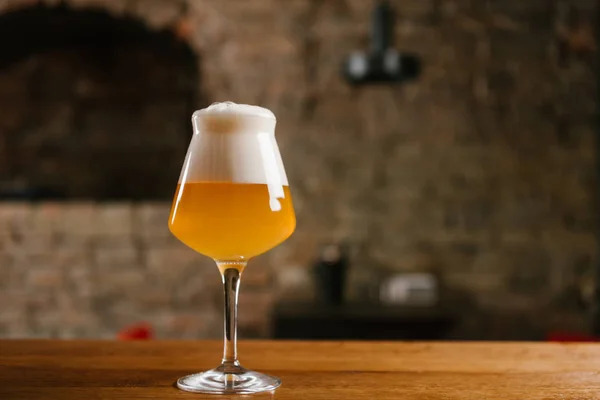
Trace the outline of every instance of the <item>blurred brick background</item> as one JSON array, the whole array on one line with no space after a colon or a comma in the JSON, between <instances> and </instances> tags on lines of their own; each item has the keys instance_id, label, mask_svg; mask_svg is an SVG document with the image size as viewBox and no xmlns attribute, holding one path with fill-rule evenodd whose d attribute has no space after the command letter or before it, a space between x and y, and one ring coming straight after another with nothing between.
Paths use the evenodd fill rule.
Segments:
<instances>
[{"instance_id":1,"label":"blurred brick background","mask_svg":"<svg viewBox=\"0 0 600 400\"><path fill-rule=\"evenodd\" d=\"M129 194L139 201L0 203L0 337L112 337L122 326L141 320L152 322L161 338L217 337L221 331L221 299L218 273L210 261L196 255L169 236L166 225L172 188L191 130L188 119L194 109L215 101L231 100L269 106L279 118L277 135L293 192L298 219L297 233L283 245L249 264L242 286L240 315L242 336L268 336L270 309L279 298L306 298L312 295L307 269L320 242L346 239L356 247L348 292L356 298L375 271L437 271L450 291L463 294L470 302L453 337L481 339L538 339L551 329L588 329L587 313L579 294L597 260L596 226L598 209L596 180L597 58L592 24L597 5L592 0L397 0L397 48L419 54L425 69L416 82L400 86L350 88L340 76L340 64L351 50L366 48L372 2L363 0L122 0L67 0L62 3L74 13L92 8L105 11L116 19L134 17L147 25L150 33L164 31L190 48L193 58L175 50L169 62L152 58L152 48L137 57L140 88L153 80L168 87L169 74L180 69L186 81L198 84L192 94L184 84L174 98L145 93L131 99L143 111L112 119L120 103L90 121L89 131L101 138L75 150L79 158L49 157L47 174L40 178L35 150L29 160L1 170L8 178L19 178L14 171L31 171L32 180L68 181L77 196L93 195L116 180L105 173L111 164L110 150L87 168L76 167L99 149L126 148L123 142L139 143L135 160L145 181ZM24 148L42 149L48 141L59 148L80 132L70 117L89 111L79 97L60 96L63 113L53 112L53 102L18 104L4 110L0 127L1 150L7 155ZM34 66L46 72L45 79L67 82L77 68L72 54L34 54L0 71L0 98L7 104L20 87L35 84ZM36 0L0 0L1 14L36 6ZM119 98L119 83L111 82L106 105ZM80 82L96 82L96 74L82 74ZM124 150L112 160L126 166ZM37 123L37 135L21 135ZM147 143L158 143L169 150L161 152ZM106 136L95 131L102 120ZM76 192L85 183L90 191Z\"/></svg>"}]
</instances>

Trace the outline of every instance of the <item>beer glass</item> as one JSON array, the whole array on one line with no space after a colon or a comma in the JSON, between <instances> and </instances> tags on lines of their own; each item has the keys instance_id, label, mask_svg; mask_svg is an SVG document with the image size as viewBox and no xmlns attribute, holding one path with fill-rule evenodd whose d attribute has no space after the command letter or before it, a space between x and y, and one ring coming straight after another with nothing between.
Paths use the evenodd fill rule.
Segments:
<instances>
[{"instance_id":1,"label":"beer glass","mask_svg":"<svg viewBox=\"0 0 600 400\"><path fill-rule=\"evenodd\" d=\"M192 121L194 131L178 183L169 219L169 228L174 236L197 252L214 259L221 274L224 287L224 351L221 365L214 369L180 378L176 384L182 390L205 393L238 394L272 391L282 383L278 378L245 369L238 361L236 342L237 338L237 304L240 279L249 259L273 248L289 237L294 231L296 222L287 179L275 136L276 117L266 108L227 102L214 104L193 114Z\"/></svg>"}]
</instances>

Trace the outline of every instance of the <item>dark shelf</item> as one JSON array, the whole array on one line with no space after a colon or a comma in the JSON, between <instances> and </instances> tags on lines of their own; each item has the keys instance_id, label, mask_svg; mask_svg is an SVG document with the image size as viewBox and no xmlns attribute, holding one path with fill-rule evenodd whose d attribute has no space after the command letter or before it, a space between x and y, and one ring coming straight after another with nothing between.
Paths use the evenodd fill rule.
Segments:
<instances>
[{"instance_id":1,"label":"dark shelf","mask_svg":"<svg viewBox=\"0 0 600 400\"><path fill-rule=\"evenodd\" d=\"M406 307L359 303L334 306L311 303L299 303L295 304L285 303L275 307L273 317L273 334L275 339L320 340L443 340L458 320L453 313L440 307Z\"/></svg>"}]
</instances>

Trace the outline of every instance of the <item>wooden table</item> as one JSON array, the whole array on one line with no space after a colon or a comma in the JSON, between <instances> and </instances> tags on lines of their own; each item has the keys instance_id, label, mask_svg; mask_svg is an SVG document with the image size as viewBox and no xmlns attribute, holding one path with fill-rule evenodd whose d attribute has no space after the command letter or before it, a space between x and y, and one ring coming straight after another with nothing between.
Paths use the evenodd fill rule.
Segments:
<instances>
[{"instance_id":1,"label":"wooden table","mask_svg":"<svg viewBox=\"0 0 600 400\"><path fill-rule=\"evenodd\" d=\"M243 365L282 377L283 385L276 393L251 396L222 396L193 394L180 391L172 385L179 376L215 366L220 356L221 343L212 341L186 342L14 341L0 341L0 400L25 399L29 400L146 399L299 399L303 400L372 399L428 400L433 399L480 400L503 399L515 400L560 399L600 399L600 345L588 344L512 343L484 343L298 342L242 341L240 348Z\"/></svg>"}]
</instances>

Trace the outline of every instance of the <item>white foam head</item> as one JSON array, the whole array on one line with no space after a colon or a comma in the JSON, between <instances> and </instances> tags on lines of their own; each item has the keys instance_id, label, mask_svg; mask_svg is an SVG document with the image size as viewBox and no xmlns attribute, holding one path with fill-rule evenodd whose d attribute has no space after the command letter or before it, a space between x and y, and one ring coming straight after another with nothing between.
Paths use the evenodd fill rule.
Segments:
<instances>
[{"instance_id":1,"label":"white foam head","mask_svg":"<svg viewBox=\"0 0 600 400\"><path fill-rule=\"evenodd\" d=\"M194 113L194 117L207 116L205 115L234 116L238 117L241 116L250 116L266 118L275 120L276 118L274 114L268 109L259 106L243 104L239 104L228 101L226 102L220 102L214 103L204 109L198 110Z\"/></svg>"},{"instance_id":2,"label":"white foam head","mask_svg":"<svg viewBox=\"0 0 600 400\"><path fill-rule=\"evenodd\" d=\"M275 185L288 185L287 179L275 137L276 117L270 110L257 106L226 102L215 103L204 109L194 112L192 119L194 131L180 178L180 182L213 182L252 183Z\"/></svg>"}]
</instances>

